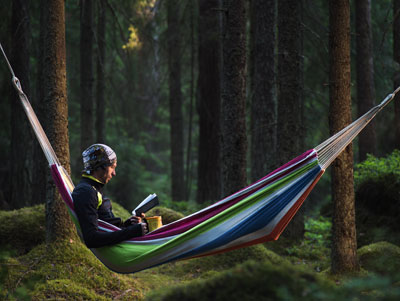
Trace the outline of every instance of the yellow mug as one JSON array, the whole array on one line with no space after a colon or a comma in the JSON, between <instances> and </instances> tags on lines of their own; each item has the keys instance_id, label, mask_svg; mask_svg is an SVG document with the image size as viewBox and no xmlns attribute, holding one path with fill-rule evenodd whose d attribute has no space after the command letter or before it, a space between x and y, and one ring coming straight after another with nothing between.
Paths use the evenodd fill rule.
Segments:
<instances>
[{"instance_id":1,"label":"yellow mug","mask_svg":"<svg viewBox=\"0 0 400 301\"><path fill-rule=\"evenodd\" d=\"M162 217L160 216L154 216L152 217L146 217L147 225L148 223L149 232L153 231L162 226Z\"/></svg>"}]
</instances>

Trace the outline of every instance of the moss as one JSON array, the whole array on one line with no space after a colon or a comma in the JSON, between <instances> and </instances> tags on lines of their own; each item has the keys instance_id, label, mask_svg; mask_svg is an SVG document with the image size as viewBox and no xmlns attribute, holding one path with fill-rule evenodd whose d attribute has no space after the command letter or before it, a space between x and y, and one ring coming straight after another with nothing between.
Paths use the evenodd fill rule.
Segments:
<instances>
[{"instance_id":1,"label":"moss","mask_svg":"<svg viewBox=\"0 0 400 301\"><path fill-rule=\"evenodd\" d=\"M25 289L33 299L39 300L51 298L55 299L110 300L117 297L123 300L135 300L143 298L143 291L144 285L137 279L124 275L116 274L110 271L101 263L96 258L80 241L67 241L57 242L50 245L43 244L38 246L26 255L15 258L6 259L1 265L7 267L7 274L3 276L3 289L0 294L0 298L7 296L17 296L21 290Z\"/></svg>"},{"instance_id":2,"label":"moss","mask_svg":"<svg viewBox=\"0 0 400 301\"><path fill-rule=\"evenodd\" d=\"M68 279L58 279L54 280L50 280L45 283L37 285L37 286L31 296L33 300L51 299L62 300L108 300L108 298L101 296L86 288L81 286L80 284Z\"/></svg>"},{"instance_id":3,"label":"moss","mask_svg":"<svg viewBox=\"0 0 400 301\"><path fill-rule=\"evenodd\" d=\"M292 266L286 263L277 264L269 262L257 262L251 261L237 266L234 268L220 273L208 279L202 279L193 281L185 285L181 285L163 290L159 290L148 295L146 300L317 300L321 296L321 292L328 297L328 292L333 291L333 285L331 282L324 280L317 275Z\"/></svg>"},{"instance_id":4,"label":"moss","mask_svg":"<svg viewBox=\"0 0 400 301\"><path fill-rule=\"evenodd\" d=\"M155 207L146 213L146 216L150 217L153 216L161 216L162 218L163 225L165 225L177 220L178 220L184 217L185 216L181 213L168 208L162 207Z\"/></svg>"},{"instance_id":5,"label":"moss","mask_svg":"<svg viewBox=\"0 0 400 301\"><path fill-rule=\"evenodd\" d=\"M36 206L23 208L18 210L6 211L0 211L0 244L3 248L6 246L11 246L18 254L22 254L26 253L34 247L45 241L45 212L44 205L38 205Z\"/></svg>"},{"instance_id":6,"label":"moss","mask_svg":"<svg viewBox=\"0 0 400 301\"><path fill-rule=\"evenodd\" d=\"M358 250L358 254L360 265L365 269L372 272L382 275L398 275L400 270L400 247L387 242L380 242L369 245L363 247Z\"/></svg>"},{"instance_id":7,"label":"moss","mask_svg":"<svg viewBox=\"0 0 400 301\"><path fill-rule=\"evenodd\" d=\"M381 241L387 241L399 245L400 243L400 227L398 221L398 217L400 213L400 150L394 150L391 154L382 158L376 158L370 155L364 162L357 164L354 175L356 184L356 210L357 242L358 246L362 246Z\"/></svg>"},{"instance_id":8,"label":"moss","mask_svg":"<svg viewBox=\"0 0 400 301\"><path fill-rule=\"evenodd\" d=\"M189 280L201 277L205 278L208 277L216 271L220 271L231 268L238 264L242 263L249 260L267 261L279 264L285 261L285 260L273 252L267 249L262 245L256 245L239 249L225 253L182 261L166 265L161 266L157 269L158 273L169 275L173 275L181 280Z\"/></svg>"}]
</instances>

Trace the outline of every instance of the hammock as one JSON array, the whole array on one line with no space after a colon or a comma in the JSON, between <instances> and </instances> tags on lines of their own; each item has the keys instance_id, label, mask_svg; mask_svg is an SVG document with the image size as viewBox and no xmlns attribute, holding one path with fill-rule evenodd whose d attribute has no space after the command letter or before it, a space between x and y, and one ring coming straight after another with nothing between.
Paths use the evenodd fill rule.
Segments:
<instances>
[{"instance_id":1,"label":"hammock","mask_svg":"<svg viewBox=\"0 0 400 301\"><path fill-rule=\"evenodd\" d=\"M306 152L247 187L231 195L200 211L157 229L141 237L136 237L115 245L92 249L91 250L100 261L111 270L120 273L132 273L172 261L220 253L239 248L277 239L298 210L308 195L332 161L339 155L354 138L374 117L381 110L392 100L400 88L399 87L379 104L342 130L318 146ZM41 126L8 61L0 44L1 49L12 74L12 82L19 95L23 107L51 168L51 174L80 236L82 237L71 194L74 186L69 176L60 163ZM120 229L99 219L98 223L100 231L115 231Z\"/></svg>"}]
</instances>

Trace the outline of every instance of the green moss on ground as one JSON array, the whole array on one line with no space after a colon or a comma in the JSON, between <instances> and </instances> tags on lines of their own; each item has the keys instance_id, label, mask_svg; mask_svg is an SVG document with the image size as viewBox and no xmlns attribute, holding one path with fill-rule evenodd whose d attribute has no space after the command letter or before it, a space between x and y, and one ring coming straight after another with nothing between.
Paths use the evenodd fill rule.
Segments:
<instances>
[{"instance_id":1,"label":"green moss on ground","mask_svg":"<svg viewBox=\"0 0 400 301\"><path fill-rule=\"evenodd\" d=\"M227 270L207 279L202 279L193 281L185 285L181 285L174 287L153 292L146 296L146 300L251 300L317 300L321 294L326 295L334 289L333 283L323 279L316 274L304 270L287 263L276 264L269 262L262 262L250 261L231 269Z\"/></svg>"},{"instance_id":2,"label":"green moss on ground","mask_svg":"<svg viewBox=\"0 0 400 301\"><path fill-rule=\"evenodd\" d=\"M144 285L137 279L124 275L115 274L109 270L79 241L68 240L54 243L50 245L43 244L38 246L27 254L16 258L5 259L2 263L2 278L3 288L0 294L0 298L18 298L23 291L34 300L54 299L77 300L111 300L117 298L124 300L141 300L144 295Z\"/></svg>"},{"instance_id":3,"label":"green moss on ground","mask_svg":"<svg viewBox=\"0 0 400 301\"><path fill-rule=\"evenodd\" d=\"M207 278L216 273L233 267L249 260L266 261L278 264L286 261L283 258L271 251L266 249L263 245L255 245L249 247L238 249L230 252L203 257L191 259L163 265L157 268L157 273L167 275L174 278L179 279L179 281L186 281L198 278Z\"/></svg>"},{"instance_id":4,"label":"green moss on ground","mask_svg":"<svg viewBox=\"0 0 400 301\"><path fill-rule=\"evenodd\" d=\"M6 211L0 211L0 245L2 249L7 248L11 248L18 254L25 254L35 246L45 241L45 214L44 205L38 205L36 206L23 208L18 210Z\"/></svg>"},{"instance_id":5,"label":"green moss on ground","mask_svg":"<svg viewBox=\"0 0 400 301\"><path fill-rule=\"evenodd\" d=\"M357 165L354 173L356 185L355 197L356 203L357 246L362 246L381 241L387 241L399 245L400 243L400 225L397 218L400 214L400 150L395 150L386 157L379 158L369 155L367 160Z\"/></svg>"},{"instance_id":6,"label":"green moss on ground","mask_svg":"<svg viewBox=\"0 0 400 301\"><path fill-rule=\"evenodd\" d=\"M180 298L184 300L264 300L268 298L272 300L347 300L353 299L372 300L379 299L398 300L400 296L400 284L398 271L400 270L400 247L384 242L362 247L358 252L363 272L356 277L340 276L333 278L327 273L316 273L316 266L329 266L327 233L331 227L323 220L311 223L304 240L299 243L283 238L276 242L270 242L264 245L257 245L221 254L170 263L130 275L122 275L111 272L79 241L70 240L57 242L50 245L44 244L44 207L43 205L7 212L0 211L0 236L2 240L2 247L0 251L0 299L15 300L33 299L82 300L169 300ZM148 215L162 215L165 224L184 216L167 208L156 207ZM114 213L124 218L129 217L130 213L114 202ZM9 248L4 248L4 242L9 242ZM24 229L15 234L20 227ZM274 252L265 247L273 248Z\"/></svg>"},{"instance_id":7,"label":"green moss on ground","mask_svg":"<svg viewBox=\"0 0 400 301\"><path fill-rule=\"evenodd\" d=\"M400 275L400 247L390 243L386 242L380 242L365 246L359 249L358 252L359 261L361 266L362 267L367 270L381 275L389 276Z\"/></svg>"}]
</instances>

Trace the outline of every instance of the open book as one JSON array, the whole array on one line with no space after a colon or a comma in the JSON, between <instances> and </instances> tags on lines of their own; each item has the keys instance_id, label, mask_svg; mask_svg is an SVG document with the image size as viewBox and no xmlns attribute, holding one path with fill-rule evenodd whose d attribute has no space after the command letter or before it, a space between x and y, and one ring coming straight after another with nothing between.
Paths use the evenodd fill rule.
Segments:
<instances>
[{"instance_id":1,"label":"open book","mask_svg":"<svg viewBox=\"0 0 400 301\"><path fill-rule=\"evenodd\" d=\"M140 216L141 214L146 212L159 204L158 196L155 194L151 194L143 200L132 212L132 215L136 216Z\"/></svg>"}]
</instances>

